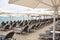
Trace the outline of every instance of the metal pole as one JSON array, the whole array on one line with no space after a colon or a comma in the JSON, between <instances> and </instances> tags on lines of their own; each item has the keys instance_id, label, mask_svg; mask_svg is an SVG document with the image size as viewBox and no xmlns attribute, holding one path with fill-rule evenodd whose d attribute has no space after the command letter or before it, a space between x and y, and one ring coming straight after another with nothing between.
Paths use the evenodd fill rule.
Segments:
<instances>
[{"instance_id":1,"label":"metal pole","mask_svg":"<svg viewBox=\"0 0 60 40\"><path fill-rule=\"evenodd\" d=\"M55 13L54 11L53 18L53 40L55 40Z\"/></svg>"},{"instance_id":2,"label":"metal pole","mask_svg":"<svg viewBox=\"0 0 60 40\"><path fill-rule=\"evenodd\" d=\"M12 18L11 14L10 17L10 21L13 21Z\"/></svg>"},{"instance_id":3,"label":"metal pole","mask_svg":"<svg viewBox=\"0 0 60 40\"><path fill-rule=\"evenodd\" d=\"M58 14L58 7L56 5L54 9L53 20L53 40L55 40L55 31L56 19L56 14Z\"/></svg>"},{"instance_id":4,"label":"metal pole","mask_svg":"<svg viewBox=\"0 0 60 40\"><path fill-rule=\"evenodd\" d=\"M39 23L41 19L41 16L39 16Z\"/></svg>"}]
</instances>

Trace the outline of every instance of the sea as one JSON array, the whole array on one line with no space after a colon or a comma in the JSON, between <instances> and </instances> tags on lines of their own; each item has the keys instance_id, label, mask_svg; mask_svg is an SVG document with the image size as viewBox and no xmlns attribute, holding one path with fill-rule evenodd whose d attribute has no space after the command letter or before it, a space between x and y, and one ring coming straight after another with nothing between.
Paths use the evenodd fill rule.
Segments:
<instances>
[{"instance_id":1,"label":"sea","mask_svg":"<svg viewBox=\"0 0 60 40\"><path fill-rule=\"evenodd\" d=\"M9 21L14 21L23 20L21 21L25 20L28 20L28 17L22 18L24 17L12 17L14 18L8 17L0 17L0 23L4 21L4 22Z\"/></svg>"},{"instance_id":2,"label":"sea","mask_svg":"<svg viewBox=\"0 0 60 40\"><path fill-rule=\"evenodd\" d=\"M21 21L25 20L29 20L36 19L36 20L40 18L33 17L35 18L27 17L29 16L21 17L15 17L15 16L11 18L12 17L2 17L4 16L0 17L0 23L4 21L4 22L9 21L16 21L20 20L18 21L22 20ZM41 19L44 19L44 17L41 17ZM49 17L48 16L48 18L49 18Z\"/></svg>"}]
</instances>

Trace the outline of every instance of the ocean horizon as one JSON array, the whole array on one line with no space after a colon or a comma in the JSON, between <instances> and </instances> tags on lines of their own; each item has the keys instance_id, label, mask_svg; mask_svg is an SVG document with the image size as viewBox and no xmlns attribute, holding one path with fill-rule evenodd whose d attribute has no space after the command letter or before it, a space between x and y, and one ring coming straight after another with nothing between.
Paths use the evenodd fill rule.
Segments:
<instances>
[{"instance_id":1,"label":"ocean horizon","mask_svg":"<svg viewBox=\"0 0 60 40\"><path fill-rule=\"evenodd\" d=\"M4 22L9 21L14 21L23 20L21 21L26 20L30 20L37 19L35 20L39 19L39 17L38 18L34 17L32 18L27 16L23 17L12 17L14 18L8 17L2 17L4 16L0 17L0 24L3 20ZM40 19L44 19L44 17L41 17ZM50 18L52 17L47 17Z\"/></svg>"}]
</instances>

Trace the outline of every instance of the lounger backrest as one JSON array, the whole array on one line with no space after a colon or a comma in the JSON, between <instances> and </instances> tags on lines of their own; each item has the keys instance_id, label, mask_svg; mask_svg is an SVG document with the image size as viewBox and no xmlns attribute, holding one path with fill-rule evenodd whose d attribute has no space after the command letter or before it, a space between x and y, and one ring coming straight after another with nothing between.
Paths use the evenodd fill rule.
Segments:
<instances>
[{"instance_id":1,"label":"lounger backrest","mask_svg":"<svg viewBox=\"0 0 60 40\"><path fill-rule=\"evenodd\" d=\"M20 23L20 26L24 25L23 24L23 23L24 22Z\"/></svg>"},{"instance_id":2,"label":"lounger backrest","mask_svg":"<svg viewBox=\"0 0 60 40\"><path fill-rule=\"evenodd\" d=\"M37 24L36 28L37 26L38 28L40 24L41 23Z\"/></svg>"},{"instance_id":3,"label":"lounger backrest","mask_svg":"<svg viewBox=\"0 0 60 40\"><path fill-rule=\"evenodd\" d=\"M2 27L3 26L7 24L4 22L1 23Z\"/></svg>"},{"instance_id":4,"label":"lounger backrest","mask_svg":"<svg viewBox=\"0 0 60 40\"><path fill-rule=\"evenodd\" d=\"M29 24L31 24L31 21L29 21Z\"/></svg>"},{"instance_id":5,"label":"lounger backrest","mask_svg":"<svg viewBox=\"0 0 60 40\"><path fill-rule=\"evenodd\" d=\"M27 22L24 24L27 25L29 23Z\"/></svg>"},{"instance_id":6,"label":"lounger backrest","mask_svg":"<svg viewBox=\"0 0 60 40\"><path fill-rule=\"evenodd\" d=\"M7 24L4 29L9 29L10 25Z\"/></svg>"},{"instance_id":7,"label":"lounger backrest","mask_svg":"<svg viewBox=\"0 0 60 40\"><path fill-rule=\"evenodd\" d=\"M10 25L14 24L12 23L14 22L10 21Z\"/></svg>"},{"instance_id":8,"label":"lounger backrest","mask_svg":"<svg viewBox=\"0 0 60 40\"><path fill-rule=\"evenodd\" d=\"M11 32L7 34L5 38L5 40L9 38L12 38L15 32Z\"/></svg>"},{"instance_id":9,"label":"lounger backrest","mask_svg":"<svg viewBox=\"0 0 60 40\"><path fill-rule=\"evenodd\" d=\"M33 29L37 26L35 25L34 25L30 28Z\"/></svg>"},{"instance_id":10,"label":"lounger backrest","mask_svg":"<svg viewBox=\"0 0 60 40\"><path fill-rule=\"evenodd\" d=\"M13 23L12 27L16 27L16 23Z\"/></svg>"},{"instance_id":11,"label":"lounger backrest","mask_svg":"<svg viewBox=\"0 0 60 40\"><path fill-rule=\"evenodd\" d=\"M29 27L30 26L26 26L23 30L23 31L27 31Z\"/></svg>"}]
</instances>

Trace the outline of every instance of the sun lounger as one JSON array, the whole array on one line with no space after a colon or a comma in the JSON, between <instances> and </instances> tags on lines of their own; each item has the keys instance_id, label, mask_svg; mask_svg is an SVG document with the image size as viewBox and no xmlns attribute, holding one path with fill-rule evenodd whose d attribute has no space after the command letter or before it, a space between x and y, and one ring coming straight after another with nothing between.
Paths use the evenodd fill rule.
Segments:
<instances>
[{"instance_id":1,"label":"sun lounger","mask_svg":"<svg viewBox=\"0 0 60 40\"><path fill-rule=\"evenodd\" d=\"M7 25L3 26L3 28L0 28L1 31L8 30L10 26L9 24L5 24Z\"/></svg>"},{"instance_id":2,"label":"sun lounger","mask_svg":"<svg viewBox=\"0 0 60 40\"><path fill-rule=\"evenodd\" d=\"M5 25L7 24L3 21L1 24L1 28Z\"/></svg>"},{"instance_id":3,"label":"sun lounger","mask_svg":"<svg viewBox=\"0 0 60 40\"><path fill-rule=\"evenodd\" d=\"M16 27L16 23L13 23L12 26L12 28Z\"/></svg>"},{"instance_id":4,"label":"sun lounger","mask_svg":"<svg viewBox=\"0 0 60 40\"><path fill-rule=\"evenodd\" d=\"M0 35L0 40L8 40L12 39L17 40L13 38L13 36L15 32L13 31L11 32L10 32L6 35Z\"/></svg>"},{"instance_id":5,"label":"sun lounger","mask_svg":"<svg viewBox=\"0 0 60 40\"><path fill-rule=\"evenodd\" d=\"M51 31L53 30L46 30L46 34L52 34Z\"/></svg>"},{"instance_id":6,"label":"sun lounger","mask_svg":"<svg viewBox=\"0 0 60 40\"><path fill-rule=\"evenodd\" d=\"M52 40L53 38L53 34L40 34L39 37L40 35L40 39L45 39ZM60 37L60 36L55 35L55 39L58 40Z\"/></svg>"},{"instance_id":7,"label":"sun lounger","mask_svg":"<svg viewBox=\"0 0 60 40\"><path fill-rule=\"evenodd\" d=\"M36 24L35 30L36 28L37 30L40 26L40 23Z\"/></svg>"},{"instance_id":8,"label":"sun lounger","mask_svg":"<svg viewBox=\"0 0 60 40\"><path fill-rule=\"evenodd\" d=\"M34 24L33 24L29 26L28 31L28 32L32 32L36 30L35 29L36 25Z\"/></svg>"},{"instance_id":9,"label":"sun lounger","mask_svg":"<svg viewBox=\"0 0 60 40\"><path fill-rule=\"evenodd\" d=\"M56 27L55 31L56 29L56 31L60 31L60 27ZM51 30L53 30L53 27L48 28Z\"/></svg>"},{"instance_id":10,"label":"sun lounger","mask_svg":"<svg viewBox=\"0 0 60 40\"><path fill-rule=\"evenodd\" d=\"M28 32L28 30L29 26L27 24L23 29L17 30L14 31L19 34L21 33L22 34L24 32Z\"/></svg>"}]
</instances>

